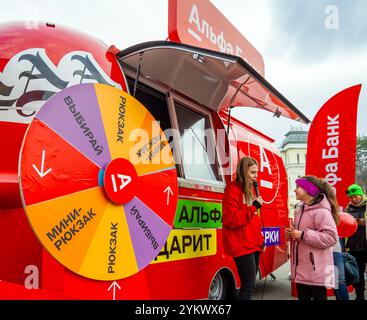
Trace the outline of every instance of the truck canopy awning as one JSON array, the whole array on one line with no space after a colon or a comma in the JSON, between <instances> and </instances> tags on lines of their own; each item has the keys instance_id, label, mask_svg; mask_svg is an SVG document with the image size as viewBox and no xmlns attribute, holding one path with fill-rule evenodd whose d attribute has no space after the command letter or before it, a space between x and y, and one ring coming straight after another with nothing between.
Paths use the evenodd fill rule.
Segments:
<instances>
[{"instance_id":1,"label":"truck canopy awning","mask_svg":"<svg viewBox=\"0 0 367 320\"><path fill-rule=\"evenodd\" d=\"M185 96L210 109L217 112L229 107L251 107L263 109L273 113L277 116L282 116L308 124L310 120L280 93L253 68L240 57L179 43L164 41L152 41L133 46L118 52L116 56L123 71L136 74L139 69L139 76L147 78L155 83L180 93Z\"/></svg>"}]
</instances>

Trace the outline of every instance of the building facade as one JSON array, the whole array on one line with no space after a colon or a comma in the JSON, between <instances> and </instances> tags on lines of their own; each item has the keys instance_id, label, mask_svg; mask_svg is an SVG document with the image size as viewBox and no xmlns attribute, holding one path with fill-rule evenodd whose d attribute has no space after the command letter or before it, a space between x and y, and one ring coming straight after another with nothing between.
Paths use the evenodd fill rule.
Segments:
<instances>
[{"instance_id":1,"label":"building facade","mask_svg":"<svg viewBox=\"0 0 367 320\"><path fill-rule=\"evenodd\" d=\"M303 130L301 126L300 128L292 128L289 132L285 134L285 138L282 143L281 148L281 154L286 170L288 178L288 201L290 216L293 217L294 207L298 202L296 199L294 191L295 187L296 187L295 182L296 179L305 175L306 160L307 148L307 143L308 131Z\"/></svg>"}]
</instances>

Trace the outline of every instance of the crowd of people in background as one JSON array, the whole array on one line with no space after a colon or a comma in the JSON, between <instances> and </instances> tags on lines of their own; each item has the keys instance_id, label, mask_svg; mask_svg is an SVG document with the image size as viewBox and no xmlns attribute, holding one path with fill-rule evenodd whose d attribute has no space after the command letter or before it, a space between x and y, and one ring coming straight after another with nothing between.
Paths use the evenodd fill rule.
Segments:
<instances>
[{"instance_id":1,"label":"crowd of people in background","mask_svg":"<svg viewBox=\"0 0 367 320\"><path fill-rule=\"evenodd\" d=\"M296 284L298 300L327 300L327 290L333 288L336 300L349 300L348 287L346 281L343 253L348 252L354 257L358 264L359 282L353 284L357 300L365 300L365 273L367 258L366 218L366 208L367 200L361 187L353 183L345 192L350 201L345 211L356 219L357 229L353 235L347 238L338 237L339 207L334 190L325 180L312 176L305 176L296 180L296 197L299 202L295 210L293 225L285 230L287 239L291 244L291 278ZM226 253L234 258L241 283L238 299L251 300L255 287L256 274L258 273L260 252L264 249L264 241L261 231L261 223L258 211L263 202L256 189L258 168L258 163L254 158L244 157L238 162L235 181L227 186L223 200L223 243Z\"/></svg>"}]
</instances>

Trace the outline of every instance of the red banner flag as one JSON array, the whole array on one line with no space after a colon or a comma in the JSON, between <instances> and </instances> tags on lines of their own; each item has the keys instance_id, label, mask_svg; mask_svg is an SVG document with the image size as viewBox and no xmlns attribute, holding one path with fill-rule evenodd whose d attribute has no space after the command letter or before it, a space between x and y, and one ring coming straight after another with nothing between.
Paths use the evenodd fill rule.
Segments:
<instances>
[{"instance_id":1,"label":"red banner flag","mask_svg":"<svg viewBox=\"0 0 367 320\"><path fill-rule=\"evenodd\" d=\"M348 203L348 199L345 192L349 185L355 183L356 165L356 129L358 101L361 85L356 85L340 92L327 101L320 109L314 118L308 134L308 139L306 163L306 175L314 175L325 179L330 185L336 189L336 194L339 205L345 208Z\"/></svg>"},{"instance_id":2,"label":"red banner flag","mask_svg":"<svg viewBox=\"0 0 367 320\"><path fill-rule=\"evenodd\" d=\"M259 52L232 24L210 1L204 0L169 0L169 17L168 26L169 40L184 43L207 49L215 50L226 53L239 56L254 68L260 74L264 77L264 63L263 58Z\"/></svg>"}]
</instances>

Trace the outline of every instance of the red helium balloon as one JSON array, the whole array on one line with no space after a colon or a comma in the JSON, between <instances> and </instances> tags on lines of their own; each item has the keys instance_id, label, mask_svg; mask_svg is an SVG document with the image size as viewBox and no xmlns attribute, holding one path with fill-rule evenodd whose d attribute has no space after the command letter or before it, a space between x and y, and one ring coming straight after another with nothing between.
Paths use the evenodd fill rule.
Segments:
<instances>
[{"instance_id":1,"label":"red helium balloon","mask_svg":"<svg viewBox=\"0 0 367 320\"><path fill-rule=\"evenodd\" d=\"M347 213L343 212L339 212L340 221L338 226L337 227L339 237L343 238L352 236L356 231L358 226L355 218L351 215Z\"/></svg>"}]
</instances>

